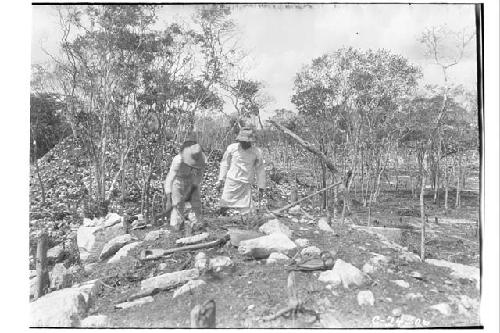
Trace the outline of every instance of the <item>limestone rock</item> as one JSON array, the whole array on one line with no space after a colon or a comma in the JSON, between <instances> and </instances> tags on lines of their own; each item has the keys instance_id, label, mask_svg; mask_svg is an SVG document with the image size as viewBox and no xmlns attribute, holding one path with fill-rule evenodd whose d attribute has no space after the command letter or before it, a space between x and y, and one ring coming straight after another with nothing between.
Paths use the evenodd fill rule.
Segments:
<instances>
[{"instance_id":1,"label":"limestone rock","mask_svg":"<svg viewBox=\"0 0 500 333\"><path fill-rule=\"evenodd\" d=\"M392 316L397 318L401 316L402 314L402 309L400 308L394 308L391 312L391 314Z\"/></svg>"},{"instance_id":2,"label":"limestone rock","mask_svg":"<svg viewBox=\"0 0 500 333\"><path fill-rule=\"evenodd\" d=\"M342 284L344 288L349 288L350 285L355 285L359 287L365 284L370 279L366 275L357 268L351 264L347 263L340 259L337 259L334 266L331 271L335 273L341 278Z\"/></svg>"},{"instance_id":3,"label":"limestone rock","mask_svg":"<svg viewBox=\"0 0 500 333\"><path fill-rule=\"evenodd\" d=\"M86 314L89 308L92 306L96 296L100 289L101 284L99 280L92 280L71 288L62 289L45 295L30 304L30 327L75 327L79 325L81 320Z\"/></svg>"},{"instance_id":4,"label":"limestone rock","mask_svg":"<svg viewBox=\"0 0 500 333\"><path fill-rule=\"evenodd\" d=\"M437 266L450 268L452 271L451 275L456 278L460 278L473 281L476 281L476 288L479 289L480 275L479 268L473 266L469 266L457 263L452 263L445 260L432 259L428 259L424 262Z\"/></svg>"},{"instance_id":5,"label":"limestone rock","mask_svg":"<svg viewBox=\"0 0 500 333\"><path fill-rule=\"evenodd\" d=\"M48 260L52 260L55 262L59 262L64 256L64 251L63 244L60 244L53 247L47 251L47 258Z\"/></svg>"},{"instance_id":6,"label":"limestone rock","mask_svg":"<svg viewBox=\"0 0 500 333\"><path fill-rule=\"evenodd\" d=\"M410 287L409 283L404 280L392 280L390 281L397 285L403 288L408 288Z\"/></svg>"},{"instance_id":7,"label":"limestone rock","mask_svg":"<svg viewBox=\"0 0 500 333\"><path fill-rule=\"evenodd\" d=\"M390 259L386 256L371 252L373 256L374 255L368 262L363 265L362 270L365 274L371 274L373 273L382 267L387 265L389 263Z\"/></svg>"},{"instance_id":8,"label":"limestone rock","mask_svg":"<svg viewBox=\"0 0 500 333\"><path fill-rule=\"evenodd\" d=\"M327 232L331 232L334 233L334 231L330 226L328 223L328 221L327 217L321 217L318 222L318 227L322 230Z\"/></svg>"},{"instance_id":9,"label":"limestone rock","mask_svg":"<svg viewBox=\"0 0 500 333\"><path fill-rule=\"evenodd\" d=\"M369 263L365 263L362 268L362 271L366 274L371 274L375 272L376 270L376 268L372 265Z\"/></svg>"},{"instance_id":10,"label":"limestone rock","mask_svg":"<svg viewBox=\"0 0 500 333\"><path fill-rule=\"evenodd\" d=\"M301 213L301 209L300 205L296 205L292 207L288 210L289 213L293 215L297 215Z\"/></svg>"},{"instance_id":11,"label":"limestone rock","mask_svg":"<svg viewBox=\"0 0 500 333\"><path fill-rule=\"evenodd\" d=\"M230 235L230 239L231 245L235 246L239 246L241 242L246 240L258 238L264 236L264 235L258 232L250 230L232 229L228 229L228 234Z\"/></svg>"},{"instance_id":12,"label":"limestone rock","mask_svg":"<svg viewBox=\"0 0 500 333\"><path fill-rule=\"evenodd\" d=\"M73 280L73 275L70 270L66 269L63 263L57 263L53 268L49 274L50 284L50 289L55 290L71 287Z\"/></svg>"},{"instance_id":13,"label":"limestone rock","mask_svg":"<svg viewBox=\"0 0 500 333\"><path fill-rule=\"evenodd\" d=\"M409 293L405 295L404 298L408 300L423 300L424 298L422 294L420 293Z\"/></svg>"},{"instance_id":14,"label":"limestone rock","mask_svg":"<svg viewBox=\"0 0 500 333\"><path fill-rule=\"evenodd\" d=\"M115 215L113 215L109 218L97 221L94 226L82 226L77 229L77 243L80 253L80 260L90 260L97 259L103 248L107 242L117 236L124 234L123 225L117 219Z\"/></svg>"},{"instance_id":15,"label":"limestone rock","mask_svg":"<svg viewBox=\"0 0 500 333\"><path fill-rule=\"evenodd\" d=\"M158 289L164 289L172 287L176 285L182 284L190 280L197 279L199 276L199 269L189 269L170 273L166 273L161 275L144 280L141 283L141 290Z\"/></svg>"},{"instance_id":16,"label":"limestone rock","mask_svg":"<svg viewBox=\"0 0 500 333\"><path fill-rule=\"evenodd\" d=\"M303 249L302 250L300 254L304 257L309 257L319 256L321 252L321 251L318 247L314 246L310 246Z\"/></svg>"},{"instance_id":17,"label":"limestone rock","mask_svg":"<svg viewBox=\"0 0 500 333\"><path fill-rule=\"evenodd\" d=\"M306 247L309 245L309 240L304 238L300 238L295 240L295 244L299 247L305 248Z\"/></svg>"},{"instance_id":18,"label":"limestone rock","mask_svg":"<svg viewBox=\"0 0 500 333\"><path fill-rule=\"evenodd\" d=\"M123 218L119 214L113 213L108 213L106 217L104 219L102 223L102 227L105 228L110 227L114 225L119 223L122 224Z\"/></svg>"},{"instance_id":19,"label":"limestone rock","mask_svg":"<svg viewBox=\"0 0 500 333\"><path fill-rule=\"evenodd\" d=\"M185 293L190 292L206 284L206 282L202 280L191 280L176 290L173 295L173 298L176 298L181 295Z\"/></svg>"},{"instance_id":20,"label":"limestone rock","mask_svg":"<svg viewBox=\"0 0 500 333\"><path fill-rule=\"evenodd\" d=\"M416 271L414 271L410 273L410 276L416 279L422 279L423 277L421 273Z\"/></svg>"},{"instance_id":21,"label":"limestone rock","mask_svg":"<svg viewBox=\"0 0 500 333\"><path fill-rule=\"evenodd\" d=\"M446 316L450 316L452 313L452 311L450 305L446 303L441 303L428 307L431 309L439 311L442 314Z\"/></svg>"},{"instance_id":22,"label":"limestone rock","mask_svg":"<svg viewBox=\"0 0 500 333\"><path fill-rule=\"evenodd\" d=\"M372 292L368 290L369 291L359 291L357 298L358 303L360 306L367 305L373 306L374 304L374 297Z\"/></svg>"},{"instance_id":23,"label":"limestone rock","mask_svg":"<svg viewBox=\"0 0 500 333\"><path fill-rule=\"evenodd\" d=\"M108 260L108 263L116 263L118 262L125 257L128 256L129 251L138 246L143 242L139 241L137 242L130 243L124 246L112 257Z\"/></svg>"},{"instance_id":24,"label":"limestone rock","mask_svg":"<svg viewBox=\"0 0 500 333\"><path fill-rule=\"evenodd\" d=\"M188 237L178 239L176 242L177 245L186 245L195 244L201 242L205 240L209 237L209 233L205 233L207 232L203 233Z\"/></svg>"},{"instance_id":25,"label":"limestone rock","mask_svg":"<svg viewBox=\"0 0 500 333\"><path fill-rule=\"evenodd\" d=\"M125 309L136 306L141 305L155 301L153 300L155 299L151 296L147 296L147 297L140 298L130 302L125 302L115 305L116 308Z\"/></svg>"},{"instance_id":26,"label":"limestone rock","mask_svg":"<svg viewBox=\"0 0 500 333\"><path fill-rule=\"evenodd\" d=\"M285 225L277 219L273 219L263 224L259 229L259 231L265 234L269 235L275 233L282 233L288 237L289 238L291 237L292 233L292 231Z\"/></svg>"},{"instance_id":27,"label":"limestone rock","mask_svg":"<svg viewBox=\"0 0 500 333\"><path fill-rule=\"evenodd\" d=\"M389 264L390 260L390 258L384 255L379 254L372 252L370 253L374 256L370 259L370 262L373 266L378 267L385 266Z\"/></svg>"},{"instance_id":28,"label":"limestone rock","mask_svg":"<svg viewBox=\"0 0 500 333\"><path fill-rule=\"evenodd\" d=\"M273 233L273 234L253 239L242 241L238 249L239 253L246 255L251 253L254 249L259 251L268 252L266 253L278 252L283 253L288 255L294 251L297 247L295 243L282 233Z\"/></svg>"},{"instance_id":29,"label":"limestone rock","mask_svg":"<svg viewBox=\"0 0 500 333\"><path fill-rule=\"evenodd\" d=\"M124 246L129 243L133 241L135 239L129 234L125 234L116 237L108 241L104 246L99 257L100 260L104 260L112 256L117 252Z\"/></svg>"},{"instance_id":30,"label":"limestone rock","mask_svg":"<svg viewBox=\"0 0 500 333\"><path fill-rule=\"evenodd\" d=\"M87 273L91 272L94 268L96 265L96 263L88 263L90 264L85 264L84 267L84 271Z\"/></svg>"},{"instance_id":31,"label":"limestone rock","mask_svg":"<svg viewBox=\"0 0 500 333\"><path fill-rule=\"evenodd\" d=\"M153 241L162 238L166 238L170 236L170 230L160 229L158 230L151 231L145 236L144 241Z\"/></svg>"},{"instance_id":32,"label":"limestone rock","mask_svg":"<svg viewBox=\"0 0 500 333\"><path fill-rule=\"evenodd\" d=\"M101 291L103 287L101 280L97 279L93 279L95 280L90 280L79 284L73 287L79 290L88 306L89 307L93 306L97 297L97 296Z\"/></svg>"},{"instance_id":33,"label":"limestone rock","mask_svg":"<svg viewBox=\"0 0 500 333\"><path fill-rule=\"evenodd\" d=\"M214 269L212 270L218 271L226 267L232 266L233 264L232 260L228 257L226 256L217 256L215 257L210 259L209 262L209 268Z\"/></svg>"},{"instance_id":34,"label":"limestone rock","mask_svg":"<svg viewBox=\"0 0 500 333\"><path fill-rule=\"evenodd\" d=\"M75 288L66 288L48 294L29 304L31 308L30 319L30 327L75 327L79 325L80 319L85 316L87 309L87 305L83 296L79 290Z\"/></svg>"},{"instance_id":35,"label":"limestone rock","mask_svg":"<svg viewBox=\"0 0 500 333\"><path fill-rule=\"evenodd\" d=\"M98 225L102 220L103 219L95 218L93 219L85 218L83 220L83 226L88 227L94 227Z\"/></svg>"},{"instance_id":36,"label":"limestone rock","mask_svg":"<svg viewBox=\"0 0 500 333\"><path fill-rule=\"evenodd\" d=\"M413 253L406 251L402 251L398 256L398 258L409 263L416 262L420 262L420 257L417 255Z\"/></svg>"},{"instance_id":37,"label":"limestone rock","mask_svg":"<svg viewBox=\"0 0 500 333\"><path fill-rule=\"evenodd\" d=\"M285 261L290 259L289 257L281 253L277 252L272 252L269 257L266 261L266 264L272 264L276 263L280 261Z\"/></svg>"},{"instance_id":38,"label":"limestone rock","mask_svg":"<svg viewBox=\"0 0 500 333\"><path fill-rule=\"evenodd\" d=\"M342 280L340 276L337 271L328 270L320 273L318 280L321 282L327 283L329 285L336 286L341 284Z\"/></svg>"},{"instance_id":39,"label":"limestone rock","mask_svg":"<svg viewBox=\"0 0 500 333\"><path fill-rule=\"evenodd\" d=\"M81 321L79 327L84 328L105 328L110 326L109 320L107 316L105 315L94 315L87 317Z\"/></svg>"},{"instance_id":40,"label":"limestone rock","mask_svg":"<svg viewBox=\"0 0 500 333\"><path fill-rule=\"evenodd\" d=\"M195 268L199 270L202 270L208 267L208 263L209 261L207 258L205 253L204 252L200 252L195 256L194 261L195 259L194 268Z\"/></svg>"}]
</instances>

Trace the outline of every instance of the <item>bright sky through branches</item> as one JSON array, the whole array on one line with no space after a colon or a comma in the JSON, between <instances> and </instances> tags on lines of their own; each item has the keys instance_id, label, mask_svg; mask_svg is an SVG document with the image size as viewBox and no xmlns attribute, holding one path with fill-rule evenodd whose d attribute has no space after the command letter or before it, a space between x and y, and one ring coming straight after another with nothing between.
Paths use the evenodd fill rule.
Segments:
<instances>
[{"instance_id":1,"label":"bright sky through branches","mask_svg":"<svg viewBox=\"0 0 500 333\"><path fill-rule=\"evenodd\" d=\"M351 46L362 50L384 48L408 58L412 62L422 67L424 76L422 83L442 84L443 78L440 69L423 56L423 46L416 40L425 28L446 24L451 29L475 28L474 5L424 4L341 4L339 5L312 5L307 8L286 7L275 5L234 5L232 16L239 27L242 38L241 44L250 54L251 69L249 74L251 78L264 82L267 93L275 100L266 107L266 113L277 108L295 109L290 100L295 74L305 65L310 63L312 59L345 46ZM32 64L50 60L42 50L41 45L50 52L57 52L60 35L57 11L51 6L33 6L32 49ZM450 70L450 81L474 90L476 85L476 61L475 44L472 44L461 63ZM169 23L175 20L189 21L196 7L192 5L172 5L161 8L158 12L160 24Z\"/></svg>"}]
</instances>

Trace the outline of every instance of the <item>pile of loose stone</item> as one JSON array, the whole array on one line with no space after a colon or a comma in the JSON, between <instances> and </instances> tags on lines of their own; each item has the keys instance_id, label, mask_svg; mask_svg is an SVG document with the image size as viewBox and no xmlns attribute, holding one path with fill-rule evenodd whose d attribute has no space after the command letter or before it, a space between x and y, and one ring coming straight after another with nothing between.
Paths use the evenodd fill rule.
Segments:
<instances>
[{"instance_id":1,"label":"pile of loose stone","mask_svg":"<svg viewBox=\"0 0 500 333\"><path fill-rule=\"evenodd\" d=\"M103 315L86 316L98 296L103 284L100 280L93 280L78 284L74 283L72 277L79 268L74 266L67 268L61 263L57 263L50 273L50 293L31 303L31 327L110 327L109 319ZM132 249L140 247L143 243L173 236L168 230L153 230L146 234L142 240L125 232L122 216L111 212L105 218L85 219L77 231L77 242L84 271L91 271L96 262L105 262L110 265L118 263L129 255ZM244 256L252 256L268 265L289 263L295 258L318 257L322 250L312 244L305 238L293 239L293 231L281 220L269 217L268 221L261 226L258 231L237 229L229 229L230 244L238 248L238 253ZM201 251L194 256L194 264L192 268L162 274L142 280L138 294L144 297L133 297L115 305L117 308L124 309L155 301L153 291L174 290L172 297L175 298L199 288L203 288L207 282L201 278L208 271L220 271L235 265L233 260L227 256L217 256L209 258L205 252ZM373 274L380 270L386 270L392 258L372 252L371 257L360 269L337 257L333 267L316 275L326 288L332 291L341 286L348 289L352 286L356 286L358 291L357 298L359 306L374 306L377 300L370 288ZM467 314L472 310L477 310L478 301L463 295L450 298L450 303L439 303L429 307L448 317L452 313L451 303L462 314ZM400 321L399 327L414 327L416 318L408 314L403 314L401 308L395 308L391 314ZM203 242L209 238L210 233L203 233L176 240L176 244L181 246ZM381 235L382 244L398 249L402 253L399 257L409 261L419 260L417 256L409 254ZM326 312L322 317L322 327L336 327L340 324L333 314ZM318 229L328 232L335 233L325 218L321 218L317 223ZM47 257L57 259L63 250L60 245L49 250ZM410 284L406 281L401 279L390 281L401 290L409 289ZM423 299L423 295L419 293L409 293L405 296L410 300ZM32 291L36 285L36 273L30 272ZM421 274L415 271L411 274L411 278L422 279ZM168 267L166 263L159 263L160 272ZM446 266L442 261L430 264ZM333 249L322 249L328 251Z\"/></svg>"}]
</instances>

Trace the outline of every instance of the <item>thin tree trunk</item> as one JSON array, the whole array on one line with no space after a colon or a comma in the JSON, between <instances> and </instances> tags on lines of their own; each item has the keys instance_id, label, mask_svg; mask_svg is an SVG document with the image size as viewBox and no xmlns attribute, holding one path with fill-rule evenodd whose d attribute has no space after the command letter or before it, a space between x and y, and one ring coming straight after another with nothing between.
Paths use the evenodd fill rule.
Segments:
<instances>
[{"instance_id":1,"label":"thin tree trunk","mask_svg":"<svg viewBox=\"0 0 500 333\"><path fill-rule=\"evenodd\" d=\"M327 184L326 177L326 168L324 164L325 163L321 163L322 169L322 179L321 177L322 183L322 188L326 188ZM327 209L327 191L326 191L322 193L322 201L321 206L323 210Z\"/></svg>"},{"instance_id":2,"label":"thin tree trunk","mask_svg":"<svg viewBox=\"0 0 500 333\"><path fill-rule=\"evenodd\" d=\"M415 187L414 180L413 176L410 176L411 188L412 197L415 199L416 197Z\"/></svg>"},{"instance_id":3,"label":"thin tree trunk","mask_svg":"<svg viewBox=\"0 0 500 333\"><path fill-rule=\"evenodd\" d=\"M46 198L45 194L45 190L42 178L41 177L38 161L37 154L37 145L35 140L34 143L34 160L35 168L37 175L41 192L42 200L42 205L45 205Z\"/></svg>"},{"instance_id":4,"label":"thin tree trunk","mask_svg":"<svg viewBox=\"0 0 500 333\"><path fill-rule=\"evenodd\" d=\"M368 227L371 227L371 199L370 202L368 204L368 219L367 223Z\"/></svg>"},{"instance_id":5,"label":"thin tree trunk","mask_svg":"<svg viewBox=\"0 0 500 333\"><path fill-rule=\"evenodd\" d=\"M435 169L435 178L434 183L435 181L434 191L434 195L433 202L439 206L439 172L440 168L441 150L441 138L439 138L439 144L437 154L437 159Z\"/></svg>"},{"instance_id":6,"label":"thin tree trunk","mask_svg":"<svg viewBox=\"0 0 500 333\"><path fill-rule=\"evenodd\" d=\"M420 199L420 203L421 223L422 223L421 228L421 241L420 258L422 262L425 260L425 211L424 200L425 178L423 171L421 177L422 183L421 181Z\"/></svg>"},{"instance_id":7,"label":"thin tree trunk","mask_svg":"<svg viewBox=\"0 0 500 333\"><path fill-rule=\"evenodd\" d=\"M37 299L44 295L49 283L48 279L47 262L47 234L44 232L42 232L39 237L38 241L37 252L36 266L37 276L37 289L36 287L34 298Z\"/></svg>"},{"instance_id":8,"label":"thin tree trunk","mask_svg":"<svg viewBox=\"0 0 500 333\"><path fill-rule=\"evenodd\" d=\"M444 204L445 214L447 213L449 208L448 204L449 188L449 179L448 168L448 164L449 163L445 162L445 191Z\"/></svg>"},{"instance_id":9,"label":"thin tree trunk","mask_svg":"<svg viewBox=\"0 0 500 333\"><path fill-rule=\"evenodd\" d=\"M460 178L461 172L461 167L462 169L461 162L461 157L459 154L458 167L457 181L456 196L455 207L458 208L460 207L460 190L461 176Z\"/></svg>"}]
</instances>

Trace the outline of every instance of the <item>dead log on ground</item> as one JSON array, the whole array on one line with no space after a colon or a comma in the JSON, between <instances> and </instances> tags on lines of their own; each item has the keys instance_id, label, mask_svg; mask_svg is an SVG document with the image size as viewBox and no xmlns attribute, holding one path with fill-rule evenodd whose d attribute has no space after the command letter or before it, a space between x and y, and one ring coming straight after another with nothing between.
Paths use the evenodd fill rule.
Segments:
<instances>
[{"instance_id":1,"label":"dead log on ground","mask_svg":"<svg viewBox=\"0 0 500 333\"><path fill-rule=\"evenodd\" d=\"M212 241L204 243L185 246L176 248L166 249L152 249L142 250L140 256L140 260L150 260L159 258L168 255L179 252L186 251L192 251L219 246L225 244L230 239L230 235L226 233L226 235L219 239Z\"/></svg>"}]
</instances>

